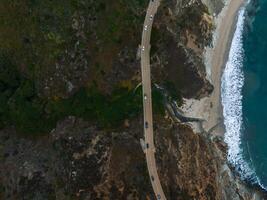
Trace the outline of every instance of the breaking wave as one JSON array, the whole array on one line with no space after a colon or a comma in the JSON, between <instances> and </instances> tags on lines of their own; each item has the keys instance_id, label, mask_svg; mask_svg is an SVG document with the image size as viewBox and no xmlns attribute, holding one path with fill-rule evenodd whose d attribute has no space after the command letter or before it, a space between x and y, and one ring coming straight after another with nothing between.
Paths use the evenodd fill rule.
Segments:
<instances>
[{"instance_id":1,"label":"breaking wave","mask_svg":"<svg viewBox=\"0 0 267 200\"><path fill-rule=\"evenodd\" d=\"M228 58L222 77L221 95L222 99L224 122L225 127L226 131L225 136L225 141L228 145L228 161L235 167L237 172L241 175L242 178L260 186L265 189L261 183L256 175L252 162L247 162L244 158L243 150L241 146L241 138L243 122L242 105L242 90L244 83L243 60L244 62L243 35L244 28L245 22L245 8L241 8L239 12L238 17L236 29L233 38Z\"/></svg>"}]
</instances>

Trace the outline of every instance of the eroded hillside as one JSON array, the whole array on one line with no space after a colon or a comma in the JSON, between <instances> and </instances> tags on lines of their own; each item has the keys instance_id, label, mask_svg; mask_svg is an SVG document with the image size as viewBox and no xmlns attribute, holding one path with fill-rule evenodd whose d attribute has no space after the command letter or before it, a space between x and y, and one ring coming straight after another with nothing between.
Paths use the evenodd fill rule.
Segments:
<instances>
[{"instance_id":1,"label":"eroded hillside","mask_svg":"<svg viewBox=\"0 0 267 200\"><path fill-rule=\"evenodd\" d=\"M143 137L142 110L142 100L140 88L136 88L141 81L139 47L144 17L148 1L134 0L87 1L67 0L54 2L47 0L38 0L30 1L0 1L0 103L0 199L36 199L40 200L53 199L109 199L113 200L154 199L144 156L139 139ZM259 191L244 184L232 172L225 159L226 145L218 137L212 137L206 133L194 133L190 126L174 121L165 110L162 94L154 88L153 93L153 103L157 163L160 179L168 199L188 200L197 199L203 200L242 199L249 200L255 197L261 197ZM211 45L213 27L213 19L205 5L199 0L164 0L161 5L153 26L151 55L152 71L152 82L164 87L172 97L181 105L183 97L199 99L210 94L214 88L207 79L202 54L205 47Z\"/></svg>"}]
</instances>

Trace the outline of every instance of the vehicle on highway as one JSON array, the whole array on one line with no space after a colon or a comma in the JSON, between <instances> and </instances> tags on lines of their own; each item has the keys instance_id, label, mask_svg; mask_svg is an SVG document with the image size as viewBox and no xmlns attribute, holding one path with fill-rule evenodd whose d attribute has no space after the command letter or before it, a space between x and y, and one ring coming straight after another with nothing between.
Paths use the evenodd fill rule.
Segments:
<instances>
[{"instance_id":1,"label":"vehicle on highway","mask_svg":"<svg viewBox=\"0 0 267 200\"><path fill-rule=\"evenodd\" d=\"M145 32L146 31L148 26L146 24L144 27Z\"/></svg>"},{"instance_id":2,"label":"vehicle on highway","mask_svg":"<svg viewBox=\"0 0 267 200\"><path fill-rule=\"evenodd\" d=\"M148 126L148 122L145 122L145 127L147 130Z\"/></svg>"},{"instance_id":3,"label":"vehicle on highway","mask_svg":"<svg viewBox=\"0 0 267 200\"><path fill-rule=\"evenodd\" d=\"M158 193L157 198L159 200L161 199L161 197Z\"/></svg>"},{"instance_id":4,"label":"vehicle on highway","mask_svg":"<svg viewBox=\"0 0 267 200\"><path fill-rule=\"evenodd\" d=\"M148 95L144 94L144 100L147 100L147 96Z\"/></svg>"},{"instance_id":5,"label":"vehicle on highway","mask_svg":"<svg viewBox=\"0 0 267 200\"><path fill-rule=\"evenodd\" d=\"M146 50L145 49L144 45L143 47L142 45L142 51Z\"/></svg>"},{"instance_id":6,"label":"vehicle on highway","mask_svg":"<svg viewBox=\"0 0 267 200\"><path fill-rule=\"evenodd\" d=\"M147 143L146 146L147 150L149 147L149 143Z\"/></svg>"},{"instance_id":7,"label":"vehicle on highway","mask_svg":"<svg viewBox=\"0 0 267 200\"><path fill-rule=\"evenodd\" d=\"M154 181L154 176L151 176L151 180Z\"/></svg>"},{"instance_id":8,"label":"vehicle on highway","mask_svg":"<svg viewBox=\"0 0 267 200\"><path fill-rule=\"evenodd\" d=\"M153 20L153 15L150 15L150 20Z\"/></svg>"}]
</instances>

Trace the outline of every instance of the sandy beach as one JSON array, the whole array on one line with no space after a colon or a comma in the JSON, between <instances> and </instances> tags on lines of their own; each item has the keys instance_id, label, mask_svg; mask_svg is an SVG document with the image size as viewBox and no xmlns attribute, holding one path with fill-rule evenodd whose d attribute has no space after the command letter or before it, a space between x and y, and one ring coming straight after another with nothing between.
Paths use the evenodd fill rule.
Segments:
<instances>
[{"instance_id":1,"label":"sandy beach","mask_svg":"<svg viewBox=\"0 0 267 200\"><path fill-rule=\"evenodd\" d=\"M237 15L240 8L244 2L244 0L229 0L226 4L221 13L217 17L215 21L216 26L216 30L214 32L214 39L212 48L207 48L205 54L206 65L207 77L210 80L214 87L214 91L211 95L200 100L186 100L184 105L183 110L187 116L199 117L207 120L203 124L204 129L207 131L211 131L213 134L223 136L224 132L223 118L221 100L221 76L227 60L231 42L233 37L233 32L234 34L237 19Z\"/></svg>"}]
</instances>

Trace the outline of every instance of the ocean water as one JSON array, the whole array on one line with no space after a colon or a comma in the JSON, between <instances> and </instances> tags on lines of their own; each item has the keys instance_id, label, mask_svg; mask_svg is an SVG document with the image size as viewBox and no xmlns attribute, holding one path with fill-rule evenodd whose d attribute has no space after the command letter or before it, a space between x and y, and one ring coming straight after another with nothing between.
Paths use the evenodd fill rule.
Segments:
<instances>
[{"instance_id":1,"label":"ocean water","mask_svg":"<svg viewBox=\"0 0 267 200\"><path fill-rule=\"evenodd\" d=\"M267 11L267 0L258 0L256 3L252 1L242 8L239 12L237 25L231 45L229 55L222 78L222 85L221 92L223 108L224 122L226 130L225 137L225 142L229 145L228 156L228 160L236 169L244 179L260 186L267 191Z\"/></svg>"}]
</instances>

